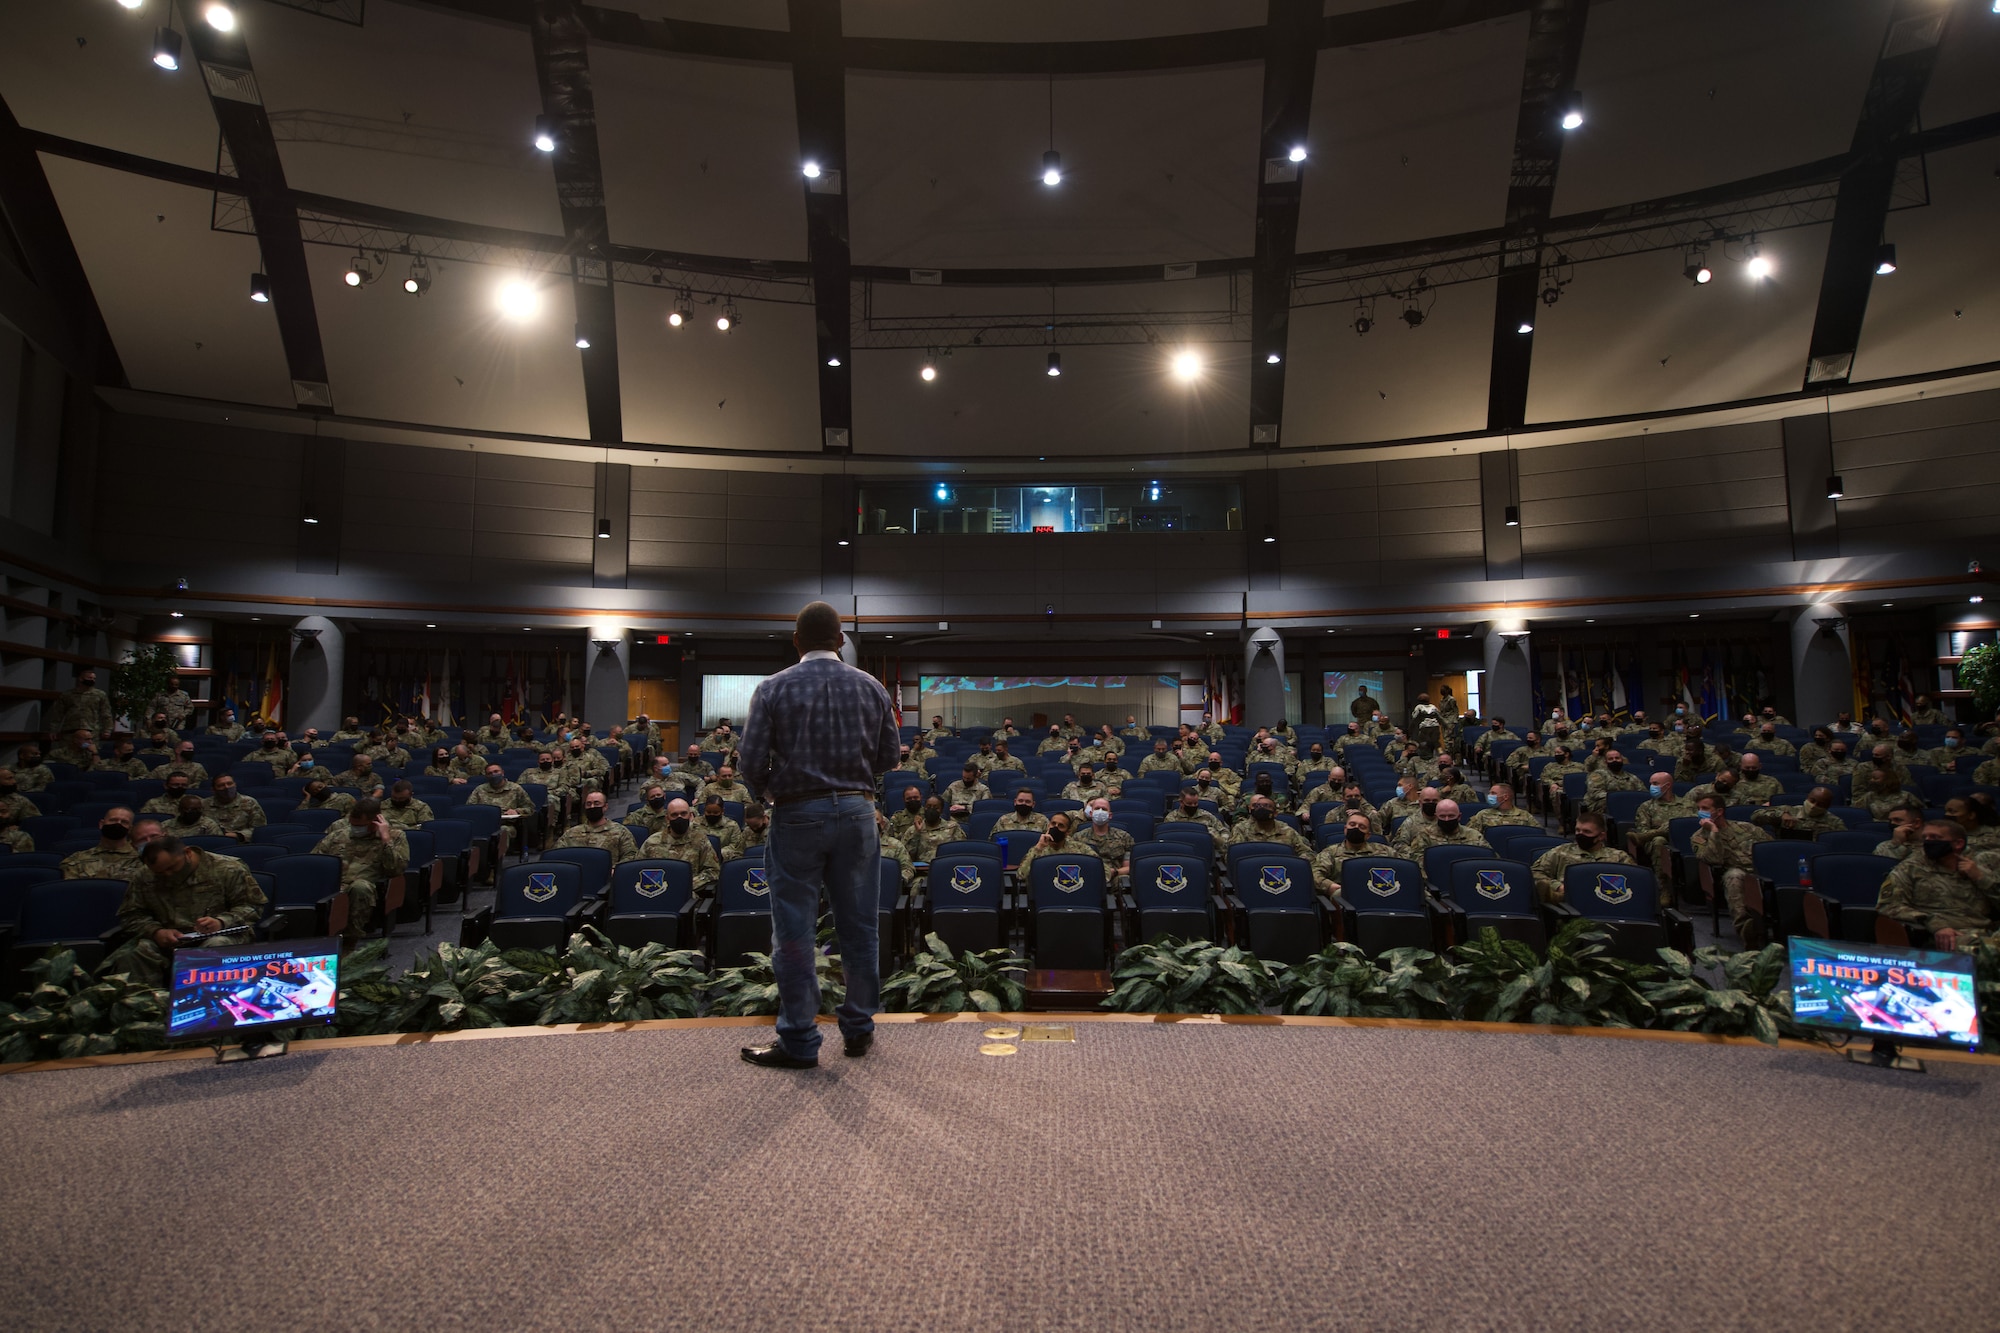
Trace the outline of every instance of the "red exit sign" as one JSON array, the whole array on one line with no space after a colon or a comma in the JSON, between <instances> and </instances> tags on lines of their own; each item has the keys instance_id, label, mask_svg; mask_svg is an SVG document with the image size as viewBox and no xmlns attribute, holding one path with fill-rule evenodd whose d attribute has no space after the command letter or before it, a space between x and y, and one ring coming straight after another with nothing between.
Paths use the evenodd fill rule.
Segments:
<instances>
[{"instance_id":1,"label":"red exit sign","mask_svg":"<svg viewBox=\"0 0 2000 1333\"><path fill-rule=\"evenodd\" d=\"M1448 639L1452 636L1450 628L1440 628L1436 630L1436 637L1439 639Z\"/></svg>"},{"instance_id":2,"label":"red exit sign","mask_svg":"<svg viewBox=\"0 0 2000 1333\"><path fill-rule=\"evenodd\" d=\"M671 634L665 633L660 633L653 636L653 643L660 645L667 645L671 643L672 639Z\"/></svg>"}]
</instances>

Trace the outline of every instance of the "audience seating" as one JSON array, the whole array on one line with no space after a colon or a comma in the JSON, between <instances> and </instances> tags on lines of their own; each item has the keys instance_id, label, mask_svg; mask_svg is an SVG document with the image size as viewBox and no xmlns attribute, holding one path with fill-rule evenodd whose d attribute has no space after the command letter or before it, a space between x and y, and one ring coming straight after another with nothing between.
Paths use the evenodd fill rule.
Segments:
<instances>
[{"instance_id":1,"label":"audience seating","mask_svg":"<svg viewBox=\"0 0 2000 1333\"><path fill-rule=\"evenodd\" d=\"M1339 939L1356 945L1371 956L1396 947L1433 947L1435 940L1420 868L1409 859L1391 856L1352 857L1342 864L1341 888L1331 899Z\"/></svg>"},{"instance_id":2,"label":"audience seating","mask_svg":"<svg viewBox=\"0 0 2000 1333\"><path fill-rule=\"evenodd\" d=\"M961 844L949 844L931 864L922 893L915 900L926 933L934 933L955 952L990 949L1001 946L1003 919L1011 903L1005 891L1004 872L990 857L952 850Z\"/></svg>"},{"instance_id":3,"label":"audience seating","mask_svg":"<svg viewBox=\"0 0 2000 1333\"><path fill-rule=\"evenodd\" d=\"M1127 944L1150 942L1164 935L1184 939L1218 939L1216 925L1224 919L1219 910L1228 906L1223 899L1210 893L1208 857L1191 846L1166 845L1170 849L1142 854L1135 848L1130 877L1129 897L1131 902L1126 928Z\"/></svg>"},{"instance_id":4,"label":"audience seating","mask_svg":"<svg viewBox=\"0 0 2000 1333\"><path fill-rule=\"evenodd\" d=\"M743 859L725 862L711 911L712 915L708 930L712 966L721 968L745 966L750 952L769 953L774 945L767 873L763 865Z\"/></svg>"},{"instance_id":5,"label":"audience seating","mask_svg":"<svg viewBox=\"0 0 2000 1333\"><path fill-rule=\"evenodd\" d=\"M1037 858L1030 869L1028 927L1032 954L1039 968L1093 970L1103 967L1109 945L1109 922L1103 861L1092 852L1078 855L1045 855Z\"/></svg>"},{"instance_id":6,"label":"audience seating","mask_svg":"<svg viewBox=\"0 0 2000 1333\"><path fill-rule=\"evenodd\" d=\"M29 887L7 954L7 994L25 989L25 968L52 947L73 949L78 966L94 969L118 943L123 929L116 914L128 888L123 879L48 880Z\"/></svg>"},{"instance_id":7,"label":"audience seating","mask_svg":"<svg viewBox=\"0 0 2000 1333\"><path fill-rule=\"evenodd\" d=\"M1635 962L1658 962L1656 951L1665 946L1688 952L1693 948L1692 921L1677 910L1659 908L1653 872L1643 867L1583 862L1566 868L1563 879L1564 899L1543 908L1554 921L1581 916L1605 928L1611 937L1611 952Z\"/></svg>"},{"instance_id":8,"label":"audience seating","mask_svg":"<svg viewBox=\"0 0 2000 1333\"><path fill-rule=\"evenodd\" d=\"M1827 852L1813 862L1813 887L1802 895L1801 914L1804 932L1823 938L1863 942L1875 941L1876 908L1882 883L1898 863L1891 858L1866 854L1852 855Z\"/></svg>"},{"instance_id":9,"label":"audience seating","mask_svg":"<svg viewBox=\"0 0 2000 1333\"><path fill-rule=\"evenodd\" d=\"M1547 934L1529 866L1517 861L1489 858L1457 858L1448 864L1448 883L1440 896L1449 944L1456 944L1473 938L1481 929L1492 928L1503 938L1517 940L1539 951L1546 947Z\"/></svg>"},{"instance_id":10,"label":"audience seating","mask_svg":"<svg viewBox=\"0 0 2000 1333\"><path fill-rule=\"evenodd\" d=\"M640 948L651 942L673 950L695 948L695 901L692 884L692 868L684 861L665 858L626 861L612 869L601 929L612 942L625 947Z\"/></svg>"},{"instance_id":11,"label":"audience seating","mask_svg":"<svg viewBox=\"0 0 2000 1333\"><path fill-rule=\"evenodd\" d=\"M498 873L494 903L466 919L461 930L462 941L472 945L489 938L497 947L559 950L582 924L584 905L579 866L568 862L517 864Z\"/></svg>"},{"instance_id":12,"label":"audience seating","mask_svg":"<svg viewBox=\"0 0 2000 1333\"><path fill-rule=\"evenodd\" d=\"M268 859L256 872L271 875L274 886L263 922L266 932L270 934L274 919L281 918L287 923L283 935L292 938L312 937L329 933L335 898L341 895L341 861L333 856L284 854Z\"/></svg>"},{"instance_id":13,"label":"audience seating","mask_svg":"<svg viewBox=\"0 0 2000 1333\"><path fill-rule=\"evenodd\" d=\"M1235 889L1228 902L1239 923L1236 939L1259 958L1291 964L1300 963L1321 949L1324 942L1323 917L1332 913L1333 901L1318 894L1309 862L1295 855L1281 852L1253 854L1232 861L1232 883Z\"/></svg>"}]
</instances>

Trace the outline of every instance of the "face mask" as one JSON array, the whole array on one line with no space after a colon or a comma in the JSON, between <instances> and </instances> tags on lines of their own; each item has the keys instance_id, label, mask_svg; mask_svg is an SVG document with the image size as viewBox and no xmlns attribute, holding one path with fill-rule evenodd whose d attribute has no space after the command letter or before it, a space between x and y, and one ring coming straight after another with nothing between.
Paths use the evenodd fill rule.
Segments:
<instances>
[{"instance_id":1,"label":"face mask","mask_svg":"<svg viewBox=\"0 0 2000 1333\"><path fill-rule=\"evenodd\" d=\"M1349 797L1345 799L1345 807L1350 810L1355 810L1361 808L1361 800L1357 797Z\"/></svg>"},{"instance_id":2,"label":"face mask","mask_svg":"<svg viewBox=\"0 0 2000 1333\"><path fill-rule=\"evenodd\" d=\"M1606 766L1611 772L1616 773L1621 772L1624 766L1622 761L1606 761Z\"/></svg>"},{"instance_id":3,"label":"face mask","mask_svg":"<svg viewBox=\"0 0 2000 1333\"><path fill-rule=\"evenodd\" d=\"M539 763L539 769L543 771L552 771L554 765L553 761Z\"/></svg>"},{"instance_id":4,"label":"face mask","mask_svg":"<svg viewBox=\"0 0 2000 1333\"><path fill-rule=\"evenodd\" d=\"M1423 801L1419 803L1419 807L1424 816L1430 817L1434 816L1437 804L1435 801Z\"/></svg>"},{"instance_id":5,"label":"face mask","mask_svg":"<svg viewBox=\"0 0 2000 1333\"><path fill-rule=\"evenodd\" d=\"M705 823L711 827L718 827L724 817L718 813L716 814L705 814L703 817Z\"/></svg>"},{"instance_id":6,"label":"face mask","mask_svg":"<svg viewBox=\"0 0 2000 1333\"><path fill-rule=\"evenodd\" d=\"M123 841L129 833L129 826L121 823L108 823L100 825L100 833L104 840L114 842Z\"/></svg>"},{"instance_id":7,"label":"face mask","mask_svg":"<svg viewBox=\"0 0 2000 1333\"><path fill-rule=\"evenodd\" d=\"M1722 782L1716 782L1714 787L1718 792L1727 793L1733 790L1735 783L1731 782L1726 783Z\"/></svg>"},{"instance_id":8,"label":"face mask","mask_svg":"<svg viewBox=\"0 0 2000 1333\"><path fill-rule=\"evenodd\" d=\"M668 825L673 834L677 836L685 835L688 831L690 823L689 819L683 815L669 820Z\"/></svg>"},{"instance_id":9,"label":"face mask","mask_svg":"<svg viewBox=\"0 0 2000 1333\"><path fill-rule=\"evenodd\" d=\"M1052 824L1048 831L1048 835L1052 843L1060 844L1066 839L1066 830L1056 825Z\"/></svg>"},{"instance_id":10,"label":"face mask","mask_svg":"<svg viewBox=\"0 0 2000 1333\"><path fill-rule=\"evenodd\" d=\"M1673 729L1676 734L1684 734L1685 730L1684 726L1677 723Z\"/></svg>"},{"instance_id":11,"label":"face mask","mask_svg":"<svg viewBox=\"0 0 2000 1333\"><path fill-rule=\"evenodd\" d=\"M1497 794L1488 791L1484 800L1488 806L1497 808L1499 801Z\"/></svg>"},{"instance_id":12,"label":"face mask","mask_svg":"<svg viewBox=\"0 0 2000 1333\"><path fill-rule=\"evenodd\" d=\"M392 797L390 802L393 807L400 809L406 808L410 805L412 797Z\"/></svg>"},{"instance_id":13,"label":"face mask","mask_svg":"<svg viewBox=\"0 0 2000 1333\"><path fill-rule=\"evenodd\" d=\"M1026 804L1018 804L1014 806L1014 811L1017 817L1025 818L1029 816L1033 813L1033 806Z\"/></svg>"},{"instance_id":14,"label":"face mask","mask_svg":"<svg viewBox=\"0 0 2000 1333\"><path fill-rule=\"evenodd\" d=\"M1106 809L1094 809L1089 812L1092 823L1100 827L1108 825L1111 819L1111 812Z\"/></svg>"},{"instance_id":15,"label":"face mask","mask_svg":"<svg viewBox=\"0 0 2000 1333\"><path fill-rule=\"evenodd\" d=\"M1960 742L1958 738L1952 737L1945 737L1944 744L1944 748L1958 748Z\"/></svg>"},{"instance_id":16,"label":"face mask","mask_svg":"<svg viewBox=\"0 0 2000 1333\"><path fill-rule=\"evenodd\" d=\"M585 818L593 823L603 820L605 816L605 808L598 806L586 806L585 811Z\"/></svg>"},{"instance_id":17,"label":"face mask","mask_svg":"<svg viewBox=\"0 0 2000 1333\"><path fill-rule=\"evenodd\" d=\"M1199 804L1183 804L1180 808L1184 816L1193 817L1199 812Z\"/></svg>"},{"instance_id":18,"label":"face mask","mask_svg":"<svg viewBox=\"0 0 2000 1333\"><path fill-rule=\"evenodd\" d=\"M1831 753L1832 759L1836 762L1844 762L1847 756L1844 750L1835 749Z\"/></svg>"},{"instance_id":19,"label":"face mask","mask_svg":"<svg viewBox=\"0 0 2000 1333\"><path fill-rule=\"evenodd\" d=\"M1369 833L1363 829L1350 827L1345 830L1345 839L1350 845L1359 846L1365 844Z\"/></svg>"},{"instance_id":20,"label":"face mask","mask_svg":"<svg viewBox=\"0 0 2000 1333\"><path fill-rule=\"evenodd\" d=\"M215 796L216 801L225 804L231 803L235 800L236 792L235 788L219 789Z\"/></svg>"},{"instance_id":21,"label":"face mask","mask_svg":"<svg viewBox=\"0 0 2000 1333\"><path fill-rule=\"evenodd\" d=\"M1441 819L1436 822L1441 832L1447 835L1454 833L1458 829L1460 821L1456 819L1447 820Z\"/></svg>"},{"instance_id":22,"label":"face mask","mask_svg":"<svg viewBox=\"0 0 2000 1333\"><path fill-rule=\"evenodd\" d=\"M1272 783L1268 777L1260 777L1257 782L1256 789L1258 792L1267 794L1272 791Z\"/></svg>"},{"instance_id":23,"label":"face mask","mask_svg":"<svg viewBox=\"0 0 2000 1333\"><path fill-rule=\"evenodd\" d=\"M1594 835L1578 832L1575 836L1575 843L1581 850L1592 850L1597 846L1598 840Z\"/></svg>"},{"instance_id":24,"label":"face mask","mask_svg":"<svg viewBox=\"0 0 2000 1333\"><path fill-rule=\"evenodd\" d=\"M488 780L491 788L498 789L504 784L504 774L490 776Z\"/></svg>"},{"instance_id":25,"label":"face mask","mask_svg":"<svg viewBox=\"0 0 2000 1333\"><path fill-rule=\"evenodd\" d=\"M1211 785L1210 779L1200 779L1196 784L1198 789L1204 791L1208 790Z\"/></svg>"},{"instance_id":26,"label":"face mask","mask_svg":"<svg viewBox=\"0 0 2000 1333\"><path fill-rule=\"evenodd\" d=\"M923 819L926 825L935 826L941 821L942 812L937 810L926 809L923 814Z\"/></svg>"},{"instance_id":27,"label":"face mask","mask_svg":"<svg viewBox=\"0 0 2000 1333\"><path fill-rule=\"evenodd\" d=\"M1952 855L1954 849L1952 844L1949 840L1925 838L1922 842L1922 846L1925 857L1932 862L1940 862Z\"/></svg>"},{"instance_id":28,"label":"face mask","mask_svg":"<svg viewBox=\"0 0 2000 1333\"><path fill-rule=\"evenodd\" d=\"M1253 809L1253 819L1260 824L1267 824L1273 821L1275 812L1267 808Z\"/></svg>"},{"instance_id":29,"label":"face mask","mask_svg":"<svg viewBox=\"0 0 2000 1333\"><path fill-rule=\"evenodd\" d=\"M1714 812L1711 810L1700 810L1698 813L1698 818L1705 822L1711 822L1714 818Z\"/></svg>"},{"instance_id":30,"label":"face mask","mask_svg":"<svg viewBox=\"0 0 2000 1333\"><path fill-rule=\"evenodd\" d=\"M175 821L185 826L198 823L201 817L200 812L196 812L179 814Z\"/></svg>"}]
</instances>

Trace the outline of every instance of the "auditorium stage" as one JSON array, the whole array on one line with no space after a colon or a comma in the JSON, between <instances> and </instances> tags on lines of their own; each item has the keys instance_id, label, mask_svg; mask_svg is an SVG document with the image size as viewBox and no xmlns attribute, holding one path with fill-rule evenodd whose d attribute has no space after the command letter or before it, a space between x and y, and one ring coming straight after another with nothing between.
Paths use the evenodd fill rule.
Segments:
<instances>
[{"instance_id":1,"label":"auditorium stage","mask_svg":"<svg viewBox=\"0 0 2000 1333\"><path fill-rule=\"evenodd\" d=\"M885 1023L873 1057L848 1062L829 1041L821 1069L799 1075L744 1066L735 1049L761 1031L707 1020L673 1028L314 1048L246 1066L167 1061L0 1077L0 1116L7 1127L0 1304L14 1327L101 1329L817 1329L1660 1328L1990 1327L1991 1202L2000 1195L2000 1066L1942 1061L1921 1077L1857 1067L1819 1050L1440 1028L1078 1021L1074 1043L1021 1043L1013 1056L982 1055L984 1021Z\"/></svg>"}]
</instances>

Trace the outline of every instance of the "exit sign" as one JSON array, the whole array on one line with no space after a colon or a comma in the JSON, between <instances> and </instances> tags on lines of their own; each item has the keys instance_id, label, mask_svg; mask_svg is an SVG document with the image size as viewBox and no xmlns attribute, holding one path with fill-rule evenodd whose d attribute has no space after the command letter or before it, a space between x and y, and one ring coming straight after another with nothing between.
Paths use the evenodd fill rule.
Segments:
<instances>
[{"instance_id":1,"label":"exit sign","mask_svg":"<svg viewBox=\"0 0 2000 1333\"><path fill-rule=\"evenodd\" d=\"M1448 628L1440 628L1435 631L1437 639L1447 639L1451 638L1451 630Z\"/></svg>"},{"instance_id":2,"label":"exit sign","mask_svg":"<svg viewBox=\"0 0 2000 1333\"><path fill-rule=\"evenodd\" d=\"M667 645L671 643L671 634L665 633L660 633L653 636L652 640L655 644L662 645Z\"/></svg>"}]
</instances>

